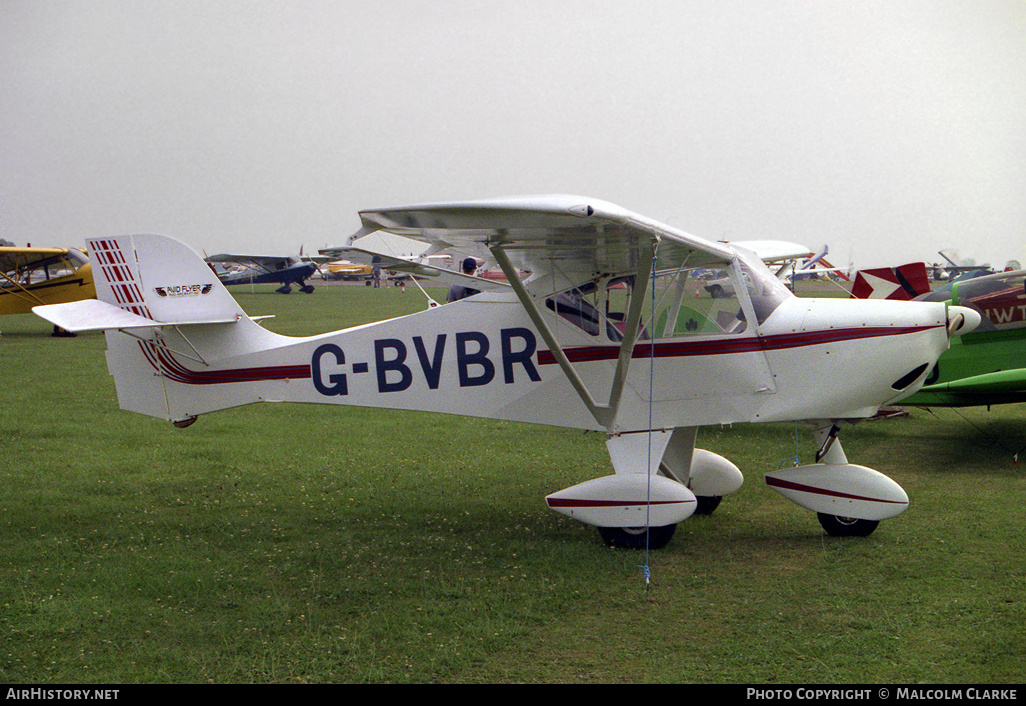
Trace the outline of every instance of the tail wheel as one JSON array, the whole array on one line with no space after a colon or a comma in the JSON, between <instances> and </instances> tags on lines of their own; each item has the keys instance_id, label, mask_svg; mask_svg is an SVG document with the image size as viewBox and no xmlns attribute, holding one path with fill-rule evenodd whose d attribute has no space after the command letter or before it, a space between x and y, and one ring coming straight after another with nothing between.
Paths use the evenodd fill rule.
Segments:
<instances>
[{"instance_id":1,"label":"tail wheel","mask_svg":"<svg viewBox=\"0 0 1026 706\"><path fill-rule=\"evenodd\" d=\"M598 531L603 540L609 547L627 549L661 549L670 541L676 529L676 524L657 527L599 527Z\"/></svg>"},{"instance_id":2,"label":"tail wheel","mask_svg":"<svg viewBox=\"0 0 1026 706\"><path fill-rule=\"evenodd\" d=\"M853 536L864 537L873 533L879 524L879 521L866 520L818 513L817 516L822 527L832 536Z\"/></svg>"}]
</instances>

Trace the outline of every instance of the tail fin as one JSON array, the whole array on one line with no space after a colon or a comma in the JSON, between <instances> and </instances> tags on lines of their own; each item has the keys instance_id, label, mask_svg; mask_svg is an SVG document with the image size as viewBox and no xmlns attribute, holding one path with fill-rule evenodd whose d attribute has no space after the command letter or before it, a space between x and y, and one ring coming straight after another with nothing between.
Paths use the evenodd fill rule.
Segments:
<instances>
[{"instance_id":1,"label":"tail fin","mask_svg":"<svg viewBox=\"0 0 1026 706\"><path fill-rule=\"evenodd\" d=\"M181 423L203 413L261 400L255 385L232 385L230 392L213 390L225 382L253 383L310 375L308 371L277 367L272 374L218 364L226 359L275 349L291 340L260 328L239 306L203 259L192 249L177 240L158 235L138 235L88 240L98 299L34 308L36 314L71 331L106 330L108 368L115 380L121 408Z\"/></svg>"},{"instance_id":2,"label":"tail fin","mask_svg":"<svg viewBox=\"0 0 1026 706\"><path fill-rule=\"evenodd\" d=\"M894 268L881 268L858 271L851 292L852 298L866 299L870 298L908 300L931 291L925 263L911 263Z\"/></svg>"},{"instance_id":3,"label":"tail fin","mask_svg":"<svg viewBox=\"0 0 1026 706\"><path fill-rule=\"evenodd\" d=\"M34 313L72 332L153 327L157 325L174 325L235 322L246 316L212 271L195 252L179 241L161 236L139 235L88 240L88 245L98 299L70 303L34 307Z\"/></svg>"},{"instance_id":4,"label":"tail fin","mask_svg":"<svg viewBox=\"0 0 1026 706\"><path fill-rule=\"evenodd\" d=\"M170 323L224 322L238 319L246 315L218 279L212 269L188 246L170 238L152 235L138 235L89 240L88 245L96 279L97 299L154 321Z\"/></svg>"}]
</instances>

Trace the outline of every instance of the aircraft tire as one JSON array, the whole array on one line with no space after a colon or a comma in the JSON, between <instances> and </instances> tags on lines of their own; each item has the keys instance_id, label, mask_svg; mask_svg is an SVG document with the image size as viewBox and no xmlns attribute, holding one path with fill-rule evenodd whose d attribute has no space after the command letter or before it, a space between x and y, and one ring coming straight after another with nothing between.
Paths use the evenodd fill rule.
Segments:
<instances>
[{"instance_id":1,"label":"aircraft tire","mask_svg":"<svg viewBox=\"0 0 1026 706\"><path fill-rule=\"evenodd\" d=\"M862 537L869 536L879 526L879 521L865 520L831 515L824 513L817 513L818 520L823 528L830 536L847 537L853 536Z\"/></svg>"},{"instance_id":2,"label":"aircraft tire","mask_svg":"<svg viewBox=\"0 0 1026 706\"><path fill-rule=\"evenodd\" d=\"M712 514L717 508L722 500L722 496L696 496L697 502L694 514L697 515L707 516Z\"/></svg>"},{"instance_id":3,"label":"aircraft tire","mask_svg":"<svg viewBox=\"0 0 1026 706\"><path fill-rule=\"evenodd\" d=\"M676 529L676 524L647 528L643 527L631 528L609 527L599 527L598 531L606 545L612 548L629 549L659 549L665 547L672 537Z\"/></svg>"}]
</instances>

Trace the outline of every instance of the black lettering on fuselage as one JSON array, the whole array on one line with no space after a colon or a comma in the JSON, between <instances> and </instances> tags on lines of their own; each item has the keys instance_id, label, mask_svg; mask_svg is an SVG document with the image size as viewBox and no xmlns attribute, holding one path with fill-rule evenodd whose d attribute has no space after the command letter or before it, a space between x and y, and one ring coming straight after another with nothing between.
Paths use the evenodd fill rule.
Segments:
<instances>
[{"instance_id":1,"label":"black lettering on fuselage","mask_svg":"<svg viewBox=\"0 0 1026 706\"><path fill-rule=\"evenodd\" d=\"M522 365L531 381L537 382L541 379L533 362L536 345L534 334L528 329L524 328L501 329L501 348L504 379L505 384L512 384L514 380L513 364L518 363ZM516 352L512 350L514 338L522 339L523 343L523 349Z\"/></svg>"},{"instance_id":2,"label":"black lettering on fuselage","mask_svg":"<svg viewBox=\"0 0 1026 706\"><path fill-rule=\"evenodd\" d=\"M327 355L334 356L336 365L341 365L346 361L343 351L337 345L328 343L320 346L314 352L311 363L311 371L314 386L321 395L331 396L348 394L346 375L342 373L335 373L328 375L326 382L322 374L322 359Z\"/></svg>"},{"instance_id":3,"label":"black lettering on fuselage","mask_svg":"<svg viewBox=\"0 0 1026 706\"><path fill-rule=\"evenodd\" d=\"M435 346L433 355L430 361L423 340L419 335L413 338L414 345L429 388L433 390L438 388L444 351L444 346L446 338L446 334L439 334L436 338Z\"/></svg>"},{"instance_id":4,"label":"black lettering on fuselage","mask_svg":"<svg viewBox=\"0 0 1026 706\"><path fill-rule=\"evenodd\" d=\"M460 387L466 387L486 385L491 382L495 374L494 364L488 359L489 343L488 338L481 332L461 332L456 334L457 362ZM477 347L476 351L472 352L468 349L468 343L476 343ZM477 375L471 375L471 366L474 366L474 371Z\"/></svg>"},{"instance_id":5,"label":"black lettering on fuselage","mask_svg":"<svg viewBox=\"0 0 1026 706\"><path fill-rule=\"evenodd\" d=\"M409 367L405 365L406 353L406 345L398 339L383 339L374 341L375 355L375 366L377 374L378 392L396 392L408 389L412 383L412 374ZM388 382L389 372L398 372L399 380L392 382ZM388 348L395 351L395 357L389 360L385 359L385 352Z\"/></svg>"},{"instance_id":6,"label":"black lettering on fuselage","mask_svg":"<svg viewBox=\"0 0 1026 706\"><path fill-rule=\"evenodd\" d=\"M411 388L418 366L428 390L438 390L442 382L443 366L447 353L451 356L454 351L446 349L448 334L437 334L433 343L421 336L411 337L418 364L407 364L409 353L407 343L397 338L382 338L374 341L374 374L378 393L402 392ZM353 362L346 374L346 357L341 347L333 343L325 343L315 349L311 361L311 374L314 387L322 396L348 396L350 382L361 379L361 374L369 372L368 361ZM455 364L460 387L480 387L492 383L496 377L498 363L489 357L492 347L489 337L482 332L466 331L455 333ZM515 384L519 366L530 381L538 383L541 379L534 361L536 338L531 329L516 327L500 330L499 353L501 360L502 381L506 384Z\"/></svg>"}]
</instances>

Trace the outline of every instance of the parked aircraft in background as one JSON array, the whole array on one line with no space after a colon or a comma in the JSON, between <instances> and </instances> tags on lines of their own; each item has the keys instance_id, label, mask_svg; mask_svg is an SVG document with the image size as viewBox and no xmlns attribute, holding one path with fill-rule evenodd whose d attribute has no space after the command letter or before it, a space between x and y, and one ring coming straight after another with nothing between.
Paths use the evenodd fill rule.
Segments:
<instances>
[{"instance_id":1,"label":"parked aircraft in background","mask_svg":"<svg viewBox=\"0 0 1026 706\"><path fill-rule=\"evenodd\" d=\"M0 315L23 313L29 313L34 306L95 298L96 292L94 285L91 266L84 250L72 248L15 247L0 247ZM62 335L66 333L55 328L54 335Z\"/></svg>"},{"instance_id":2,"label":"parked aircraft in background","mask_svg":"<svg viewBox=\"0 0 1026 706\"><path fill-rule=\"evenodd\" d=\"M285 294L292 292L292 284L297 284L302 292L309 293L314 292L314 287L305 281L318 272L318 263L309 258L288 256L276 256L229 254L218 254L205 259L217 273L216 264L224 267L217 275L222 284L227 285L275 283L283 285L275 291Z\"/></svg>"},{"instance_id":3,"label":"parked aircraft in background","mask_svg":"<svg viewBox=\"0 0 1026 706\"><path fill-rule=\"evenodd\" d=\"M361 212L362 233L381 231L421 240L431 247L498 263L507 280L471 279L477 295L406 316L303 339L267 332L241 309L194 251L177 240L150 234L91 240L100 301L35 308L38 315L73 330L106 330L110 365L121 408L187 425L206 412L261 401L291 401L428 411L603 431L614 473L552 493L545 500L551 509L596 528L609 545L654 548L669 542L677 524L698 510L709 511L744 482L741 471L729 460L694 446L701 425L809 420L819 448L815 463L766 473L767 485L815 514L829 534L865 535L906 508L909 498L897 483L876 471L847 462L838 437L839 429L917 391L952 337L970 331L980 318L973 311L943 303L796 298L751 250L698 238L605 202L571 195L424 205ZM691 274L711 269L728 271L734 295L727 297L696 296ZM438 281L459 281L459 272L437 272Z\"/></svg>"},{"instance_id":4,"label":"parked aircraft in background","mask_svg":"<svg viewBox=\"0 0 1026 706\"><path fill-rule=\"evenodd\" d=\"M851 297L861 299L886 299L909 300L931 291L931 286L925 263L910 263L896 267L884 267L857 271L851 291Z\"/></svg>"},{"instance_id":5,"label":"parked aircraft in background","mask_svg":"<svg viewBox=\"0 0 1026 706\"><path fill-rule=\"evenodd\" d=\"M932 290L925 263L910 263L894 268L881 268L858 272L852 291L852 297L948 302L971 309L979 314L981 322L974 331L956 339L934 366L921 389L902 402L907 405L934 406L975 406L1026 401L1026 269L990 274L965 273L941 287Z\"/></svg>"},{"instance_id":6,"label":"parked aircraft in background","mask_svg":"<svg viewBox=\"0 0 1026 706\"><path fill-rule=\"evenodd\" d=\"M826 258L829 251L828 246L824 245L821 251L807 259L793 261L790 266L777 274L787 281L792 282L807 279L816 279L824 277L828 277L844 281L850 281L847 271L830 263Z\"/></svg>"},{"instance_id":7,"label":"parked aircraft in background","mask_svg":"<svg viewBox=\"0 0 1026 706\"><path fill-rule=\"evenodd\" d=\"M451 255L433 250L427 244L400 236L383 239L378 233L365 233L361 231L347 238L346 245L319 250L319 255L328 258L345 258L373 272L385 271L389 280L398 281L413 278L439 281L444 284L450 283L448 275L456 269ZM456 273L458 278L462 277L462 273Z\"/></svg>"},{"instance_id":8,"label":"parked aircraft in background","mask_svg":"<svg viewBox=\"0 0 1026 706\"><path fill-rule=\"evenodd\" d=\"M339 260L334 262L330 262L326 265L322 267L322 276L326 279L356 280L363 279L370 279L373 275L374 268L368 265L351 262L347 260Z\"/></svg>"},{"instance_id":9,"label":"parked aircraft in background","mask_svg":"<svg viewBox=\"0 0 1026 706\"><path fill-rule=\"evenodd\" d=\"M922 389L905 400L904 404L931 406L969 406L1021 402L1026 401L1026 269L981 276L955 282L947 287L916 297L922 301L944 301L976 311L981 317L981 324L970 334L953 342L950 350L943 354L930 373Z\"/></svg>"},{"instance_id":10,"label":"parked aircraft in background","mask_svg":"<svg viewBox=\"0 0 1026 706\"><path fill-rule=\"evenodd\" d=\"M995 272L989 266L967 265L960 262L954 253L946 251L939 251L938 254L946 261L947 265L937 264L932 265L932 275L934 280L939 281L948 281L955 278L966 277L976 277Z\"/></svg>"}]
</instances>

